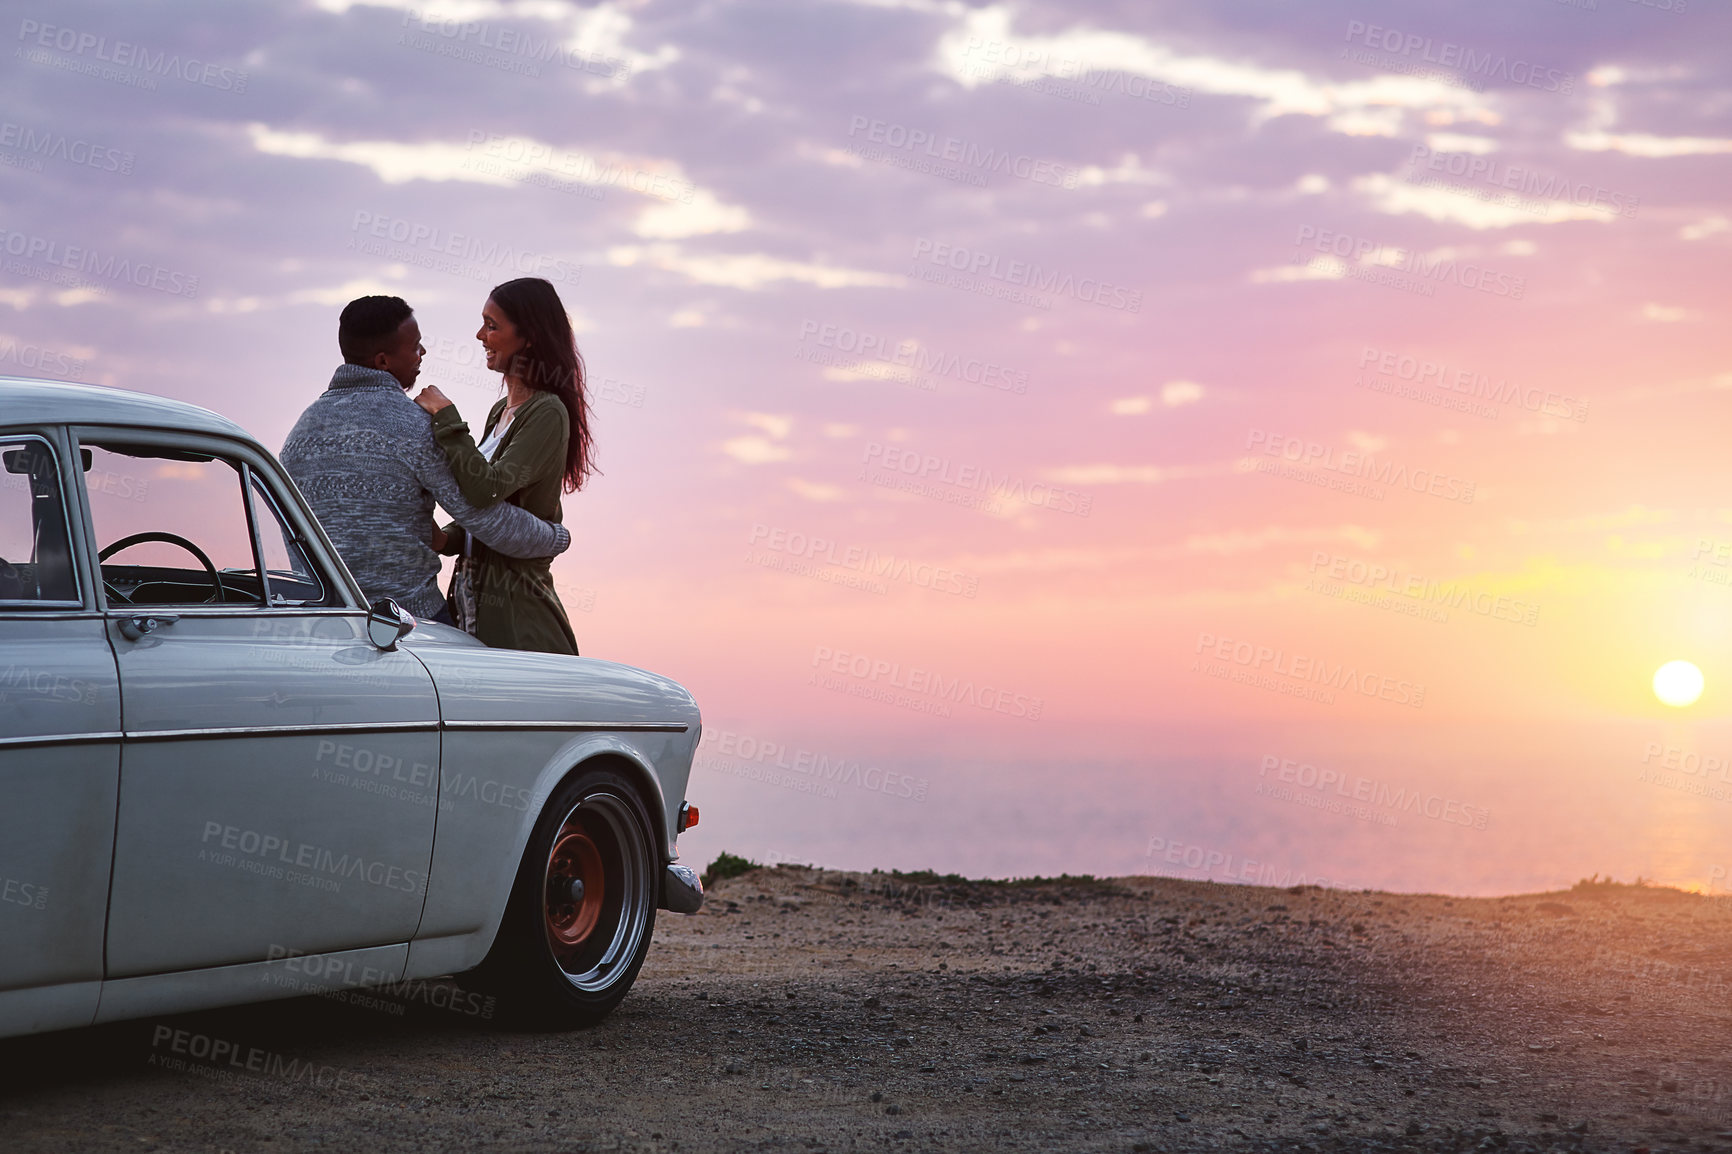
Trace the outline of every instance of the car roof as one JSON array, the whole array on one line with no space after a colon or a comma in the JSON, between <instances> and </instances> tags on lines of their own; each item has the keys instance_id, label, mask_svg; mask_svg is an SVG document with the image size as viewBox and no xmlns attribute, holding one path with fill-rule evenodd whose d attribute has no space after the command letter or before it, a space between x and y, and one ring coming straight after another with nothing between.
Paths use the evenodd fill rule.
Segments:
<instances>
[{"instance_id":1,"label":"car roof","mask_svg":"<svg viewBox=\"0 0 1732 1154\"><path fill-rule=\"evenodd\" d=\"M14 377L0 377L0 424L40 424L103 425L184 430L234 437L256 444L256 439L239 425L207 409L163 397L107 387Z\"/></svg>"}]
</instances>

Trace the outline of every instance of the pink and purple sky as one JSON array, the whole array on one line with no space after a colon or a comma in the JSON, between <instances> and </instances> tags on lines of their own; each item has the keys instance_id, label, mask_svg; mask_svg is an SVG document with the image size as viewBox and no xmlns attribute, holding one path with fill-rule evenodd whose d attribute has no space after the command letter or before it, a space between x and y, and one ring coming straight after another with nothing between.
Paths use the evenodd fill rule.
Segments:
<instances>
[{"instance_id":1,"label":"pink and purple sky","mask_svg":"<svg viewBox=\"0 0 1732 1154\"><path fill-rule=\"evenodd\" d=\"M589 365L601 475L564 505L576 544L554 567L584 652L677 676L699 697L708 733L689 794L705 814L683 852L985 874L1133 873L1487 893L1556 886L1596 872L1723 891L1732 854L1732 379L1722 322L1732 238L1732 15L1692 0L1245 3L649 2L314 0L244 5L158 2L11 5L0 134L0 372L83 380L190 400L234 418L274 449L337 364L336 313L358 294L398 293L417 308L430 353L423 373L476 419L498 393L472 338L488 287L526 272L556 281ZM1707 690L1685 709L1660 704L1649 679L1673 658L1700 666ZM95 256L76 277L54 263L73 245Z\"/></svg>"}]
</instances>

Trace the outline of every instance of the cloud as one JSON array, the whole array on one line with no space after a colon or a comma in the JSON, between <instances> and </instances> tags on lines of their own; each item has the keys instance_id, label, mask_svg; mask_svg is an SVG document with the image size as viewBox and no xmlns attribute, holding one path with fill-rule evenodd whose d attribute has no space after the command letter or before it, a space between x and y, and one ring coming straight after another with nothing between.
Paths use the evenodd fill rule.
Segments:
<instances>
[{"instance_id":1,"label":"cloud","mask_svg":"<svg viewBox=\"0 0 1732 1154\"><path fill-rule=\"evenodd\" d=\"M1694 311L1683 307L1667 306L1652 302L1643 304L1641 315L1644 320L1660 323L1678 323L1697 319L1698 314Z\"/></svg>"},{"instance_id":2,"label":"cloud","mask_svg":"<svg viewBox=\"0 0 1732 1154\"><path fill-rule=\"evenodd\" d=\"M333 142L316 132L280 131L256 122L246 126L256 152L300 159L334 160L368 167L388 185L420 180L439 182L459 181L509 187L515 181L508 175L475 167L476 154L463 145L438 141L411 143L381 140Z\"/></svg>"},{"instance_id":3,"label":"cloud","mask_svg":"<svg viewBox=\"0 0 1732 1154\"><path fill-rule=\"evenodd\" d=\"M1427 145L1435 152L1469 153L1479 155L1488 154L1498 150L1499 144L1495 139L1483 136L1442 132L1434 132L1427 135Z\"/></svg>"},{"instance_id":4,"label":"cloud","mask_svg":"<svg viewBox=\"0 0 1732 1154\"><path fill-rule=\"evenodd\" d=\"M841 501L845 492L837 486L821 483L811 482L795 477L786 478L786 487L805 500L822 503Z\"/></svg>"},{"instance_id":5,"label":"cloud","mask_svg":"<svg viewBox=\"0 0 1732 1154\"><path fill-rule=\"evenodd\" d=\"M1565 140L1570 148L1586 151L1615 151L1642 158L1669 158L1683 156L1714 155L1732 153L1732 139L1701 137L1665 137L1646 134L1617 134L1594 130L1566 133Z\"/></svg>"},{"instance_id":6,"label":"cloud","mask_svg":"<svg viewBox=\"0 0 1732 1154\"><path fill-rule=\"evenodd\" d=\"M747 424L759 429L778 440L786 439L791 433L793 428L793 419L790 415L761 413L745 413L741 419Z\"/></svg>"},{"instance_id":7,"label":"cloud","mask_svg":"<svg viewBox=\"0 0 1732 1154\"><path fill-rule=\"evenodd\" d=\"M722 452L743 464L756 465L786 460L792 457L792 449L783 443L793 431L793 419L790 415L753 412L740 415L741 422L760 431L763 435L749 434L736 437L722 443Z\"/></svg>"},{"instance_id":8,"label":"cloud","mask_svg":"<svg viewBox=\"0 0 1732 1154\"><path fill-rule=\"evenodd\" d=\"M1225 555L1257 551L1276 545L1343 542L1364 550L1375 550L1381 538L1376 530L1353 524L1330 528L1296 529L1269 527L1253 531L1235 530L1187 537L1176 551L1188 554L1214 554Z\"/></svg>"},{"instance_id":9,"label":"cloud","mask_svg":"<svg viewBox=\"0 0 1732 1154\"><path fill-rule=\"evenodd\" d=\"M1109 411L1115 415L1142 415L1151 411L1153 406L1152 399L1146 396L1134 396L1113 401L1109 405Z\"/></svg>"},{"instance_id":10,"label":"cloud","mask_svg":"<svg viewBox=\"0 0 1732 1154\"><path fill-rule=\"evenodd\" d=\"M611 247L606 254L608 262L618 267L631 267L641 263L682 275L696 283L754 291L782 281L810 284L823 289L854 287L903 287L904 278L896 275L784 259L760 253L690 255L674 244L653 244L644 246L624 245Z\"/></svg>"},{"instance_id":11,"label":"cloud","mask_svg":"<svg viewBox=\"0 0 1732 1154\"><path fill-rule=\"evenodd\" d=\"M1678 234L1680 238L1689 241L1697 241L1732 230L1732 221L1721 215L1713 215L1701 221L1680 228Z\"/></svg>"},{"instance_id":12,"label":"cloud","mask_svg":"<svg viewBox=\"0 0 1732 1154\"><path fill-rule=\"evenodd\" d=\"M1396 135L1401 128L1401 111L1443 108L1474 112L1487 102L1485 96L1432 79L1392 75L1339 83L1317 78L1297 68L1272 68L1211 55L1187 54L1132 33L1080 27L1050 34L1018 34L1013 27L1011 7L999 3L972 10L937 42L935 65L940 72L969 89L1000 80L1042 75L1072 81L1086 73L1123 72L1209 95L1247 98L1258 102L1257 120L1292 114L1324 118L1331 129L1349 135Z\"/></svg>"},{"instance_id":13,"label":"cloud","mask_svg":"<svg viewBox=\"0 0 1732 1154\"><path fill-rule=\"evenodd\" d=\"M766 464L789 459L792 455L791 449L760 436L746 435L723 442L722 451L739 462L750 465Z\"/></svg>"},{"instance_id":14,"label":"cloud","mask_svg":"<svg viewBox=\"0 0 1732 1154\"><path fill-rule=\"evenodd\" d=\"M1167 481L1228 474L1233 468L1229 465L1167 466L1141 465L1102 464L1066 466L1044 470L1042 475L1047 479L1064 484L1087 485L1142 484L1159 484Z\"/></svg>"},{"instance_id":15,"label":"cloud","mask_svg":"<svg viewBox=\"0 0 1732 1154\"><path fill-rule=\"evenodd\" d=\"M1612 207L1583 206L1551 199L1523 197L1491 185L1452 184L1447 186L1414 184L1379 172L1353 177L1352 187L1369 201L1374 210L1392 215L1417 214L1439 222L1459 224L1478 230L1537 224L1551 224L1577 220L1613 221L1618 215Z\"/></svg>"},{"instance_id":16,"label":"cloud","mask_svg":"<svg viewBox=\"0 0 1732 1154\"><path fill-rule=\"evenodd\" d=\"M1197 382L1186 380L1174 380L1163 385L1161 392L1161 402L1168 407L1179 407L1197 402L1204 396L1204 387Z\"/></svg>"},{"instance_id":17,"label":"cloud","mask_svg":"<svg viewBox=\"0 0 1732 1154\"><path fill-rule=\"evenodd\" d=\"M500 51L544 61L552 59L552 46L588 57L625 62L633 73L666 67L681 57L678 49L665 44L649 55L625 43L635 24L618 3L606 2L587 7L565 0L440 0L432 5L425 0L314 0L317 7L327 12L343 14L358 6L403 11L403 25L423 35L441 37L456 46L469 44L481 35L480 23L501 20L532 20L563 26L563 38L544 45L524 44ZM496 41L501 29L493 29Z\"/></svg>"},{"instance_id":18,"label":"cloud","mask_svg":"<svg viewBox=\"0 0 1732 1154\"><path fill-rule=\"evenodd\" d=\"M1248 275L1249 282L1258 284L1275 283L1289 283L1316 280L1342 280L1347 276L1345 263L1333 257L1320 257L1303 264L1287 264L1269 268L1252 270Z\"/></svg>"},{"instance_id":19,"label":"cloud","mask_svg":"<svg viewBox=\"0 0 1732 1154\"><path fill-rule=\"evenodd\" d=\"M730 233L742 231L750 226L750 215L745 208L723 204L709 191L699 189L687 200L646 207L639 215L632 229L639 236L647 239L671 240L716 233Z\"/></svg>"}]
</instances>

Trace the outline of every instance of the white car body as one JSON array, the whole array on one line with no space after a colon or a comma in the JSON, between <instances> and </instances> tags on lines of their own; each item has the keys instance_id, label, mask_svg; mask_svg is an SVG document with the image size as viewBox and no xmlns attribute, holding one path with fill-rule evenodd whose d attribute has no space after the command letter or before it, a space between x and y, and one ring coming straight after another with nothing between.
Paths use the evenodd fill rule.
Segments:
<instances>
[{"instance_id":1,"label":"white car body","mask_svg":"<svg viewBox=\"0 0 1732 1154\"><path fill-rule=\"evenodd\" d=\"M369 638L369 605L276 458L233 422L191 405L111 389L0 378L0 448L57 459L75 584L44 597L45 575L60 562L39 525L31 561L8 556L0 603L0 1036L461 972L480 964L494 942L533 829L552 793L579 767L605 763L635 783L666 869L656 903L691 913L702 895L689 871L672 865L701 717L691 694L667 677L596 659L489 649L457 630L424 621L388 648ZM263 520L261 490L324 587L318 605L269 600L282 575L266 561L215 580L216 605L126 604L98 561L92 502L112 502L126 481L72 469L85 445L106 443L142 453L179 452L234 472L248 526ZM133 491L180 467L146 456ZM179 590L185 584L142 577L127 595ZM0 472L0 516L25 475ZM247 583L264 590L257 604L228 604ZM268 551L254 528L255 557Z\"/></svg>"}]
</instances>

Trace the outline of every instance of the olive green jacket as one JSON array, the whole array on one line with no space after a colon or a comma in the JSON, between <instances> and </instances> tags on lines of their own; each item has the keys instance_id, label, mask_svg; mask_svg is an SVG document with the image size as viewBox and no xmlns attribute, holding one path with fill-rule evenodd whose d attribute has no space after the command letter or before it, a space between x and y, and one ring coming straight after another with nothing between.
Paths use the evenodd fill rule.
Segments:
<instances>
[{"instance_id":1,"label":"olive green jacket","mask_svg":"<svg viewBox=\"0 0 1732 1154\"><path fill-rule=\"evenodd\" d=\"M522 404L490 462L481 452L454 404L433 415L432 429L465 498L480 509L504 499L554 524L562 521L561 495L570 419L558 396L538 391ZM550 558L516 559L495 552L478 540L472 540L466 571L476 599L476 638L493 647L578 654L577 642L550 575ZM461 554L467 537L460 526L449 526L446 552ZM484 437L498 421L508 401L502 398L489 410Z\"/></svg>"}]
</instances>

